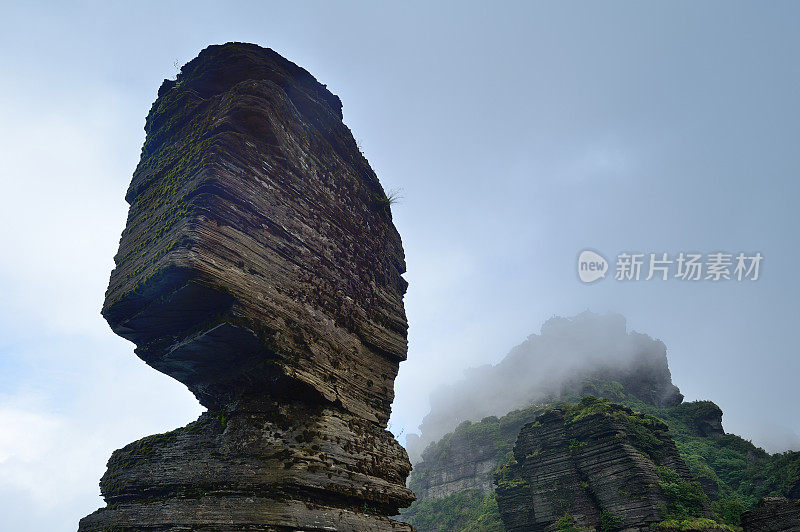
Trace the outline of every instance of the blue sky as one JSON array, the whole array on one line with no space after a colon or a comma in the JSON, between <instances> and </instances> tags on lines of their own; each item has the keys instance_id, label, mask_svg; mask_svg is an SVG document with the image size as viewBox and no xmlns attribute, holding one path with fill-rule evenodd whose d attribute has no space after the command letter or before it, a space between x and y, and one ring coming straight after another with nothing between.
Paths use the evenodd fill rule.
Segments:
<instances>
[{"instance_id":1,"label":"blue sky","mask_svg":"<svg viewBox=\"0 0 800 532\"><path fill-rule=\"evenodd\" d=\"M2 3L0 9L0 291L0 528L11 530L75 530L77 519L101 505L96 485L111 451L142 436L187 424L202 410L181 384L146 367L133 354L133 345L114 336L98 314L127 210L123 196L143 144L143 121L161 82L208 44L237 40L267 45L302 66L343 99L345 119L386 188L402 188L403 201L392 209L407 252L410 359L400 367L391 428L398 435L414 431L427 410L430 390L458 378L466 367L497 361L553 315L573 315L587 309L623 313L632 328L665 341L675 382L690 399L710 398L722 406L726 428L775 449L797 444L800 364L796 344L798 281L798 169L800 6L790 2L527 2L513 3L144 2ZM603 282L581 285L574 270L577 254L589 247L612 259L620 252L762 252L761 279L753 283Z\"/></svg>"}]
</instances>

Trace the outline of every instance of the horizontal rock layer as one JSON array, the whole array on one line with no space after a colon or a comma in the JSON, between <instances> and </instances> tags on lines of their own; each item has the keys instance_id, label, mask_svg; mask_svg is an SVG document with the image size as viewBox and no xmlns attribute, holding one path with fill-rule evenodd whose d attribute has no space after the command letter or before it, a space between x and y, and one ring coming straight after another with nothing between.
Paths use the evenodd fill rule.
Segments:
<instances>
[{"instance_id":1,"label":"horizontal rock layer","mask_svg":"<svg viewBox=\"0 0 800 532\"><path fill-rule=\"evenodd\" d=\"M348 529L350 521L361 523L356 530L373 521L369 529L399 528L401 524L387 521L383 516L396 514L398 507L410 504L414 496L402 485L409 469L399 469L397 465L405 463L405 453L397 442L374 424L336 410L276 403L266 412L262 406L240 406L234 412L204 413L200 419L184 428L140 440L114 452L100 484L102 494L110 509L102 509L82 521L80 530L104 530L110 524L158 530L171 524L195 525L200 514L211 519L206 525L232 523L238 526L295 526L315 520L337 530ZM356 514L367 514L354 521Z\"/></svg>"},{"instance_id":2,"label":"horizontal rock layer","mask_svg":"<svg viewBox=\"0 0 800 532\"><path fill-rule=\"evenodd\" d=\"M784 497L765 497L759 501L757 508L744 513L742 517L742 526L745 532L800 532L800 500L789 500Z\"/></svg>"},{"instance_id":3,"label":"horizontal rock layer","mask_svg":"<svg viewBox=\"0 0 800 532\"><path fill-rule=\"evenodd\" d=\"M412 473L409 478L409 484L419 500L440 498L471 490L477 490L483 493L494 492L494 472L503 456L511 450L521 428L535 417L537 411L543 409L531 408L500 418L486 418L478 423L463 422L453 433L447 435L438 442L429 446L422 455L423 460L415 465Z\"/></svg>"}]
</instances>

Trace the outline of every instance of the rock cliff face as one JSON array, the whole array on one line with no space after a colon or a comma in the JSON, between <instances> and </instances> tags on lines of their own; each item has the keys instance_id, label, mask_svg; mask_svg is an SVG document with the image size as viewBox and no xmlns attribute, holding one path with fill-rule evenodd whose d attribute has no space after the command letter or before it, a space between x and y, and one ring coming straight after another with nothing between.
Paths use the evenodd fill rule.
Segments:
<instances>
[{"instance_id":1,"label":"rock cliff face","mask_svg":"<svg viewBox=\"0 0 800 532\"><path fill-rule=\"evenodd\" d=\"M532 392L541 399L516 410L486 416L478 421L463 421L423 450L408 481L419 500L402 512L403 519L423 530L503 530L495 496L512 485L502 484L493 490L495 476L508 471L507 463L515 456L512 450L522 427L537 420L545 410L563 404L577 404L583 396L600 397L652 416L666 423L682 457L700 488L679 474L657 469L673 479L659 479L671 491L699 500L709 500L716 523L738 527L742 512L755 507L759 498L779 495L792 499L800 498L800 452L770 455L747 440L722 430L723 411L711 401L683 402L677 388L671 383L663 344L647 336L626 331L621 317L584 314L570 319L556 318L543 326L541 335L532 336L498 365L477 370L433 404L432 413L423 425L423 436L434 420L455 424L442 413L475 417L479 407L486 411ZM558 358L585 363L571 375L557 372L553 378L556 391L542 396L542 383L549 377L548 368L564 369L571 364L558 364ZM714 527L704 518L696 518L688 526L682 512L673 512L661 529ZM518 500L524 511L531 506L532 496L523 494ZM409 438L406 442L418 452L425 438ZM505 504L507 517L516 502L507 498ZM508 397L503 395L502 381L508 383ZM476 405L476 398L484 398L488 405ZM442 528L441 523L459 523ZM562 528L575 526L565 521Z\"/></svg>"},{"instance_id":2,"label":"rock cliff face","mask_svg":"<svg viewBox=\"0 0 800 532\"><path fill-rule=\"evenodd\" d=\"M477 490L483 493L491 493L494 489L494 472L503 456L510 451L522 426L535 416L536 409L530 409L523 415L511 414L502 418L487 418L476 424L465 422L452 433L447 435L439 442L428 447L422 454L423 460L415 466L413 474L409 478L410 486L419 499L440 498L470 490Z\"/></svg>"},{"instance_id":3,"label":"rock cliff face","mask_svg":"<svg viewBox=\"0 0 800 532\"><path fill-rule=\"evenodd\" d=\"M520 430L525 424L532 421L547 406L535 405L524 409L514 411L502 417L489 416L476 423L464 422L452 432L426 448L409 479L411 488L420 499L445 497L468 490L478 490L485 494L494 491L494 470L512 448ZM694 433L700 435L724 434L721 423L722 411L714 405L706 409L696 409L697 403L683 403L673 408L682 412ZM633 397L621 383L589 380L573 384L572 389L575 393L564 397L574 401L588 395L617 400Z\"/></svg>"},{"instance_id":4,"label":"rock cliff face","mask_svg":"<svg viewBox=\"0 0 800 532\"><path fill-rule=\"evenodd\" d=\"M697 517L711 517L708 502L699 484L693 481L664 423L654 417L636 413L623 406L588 397L579 403L545 411L535 421L522 427L514 449L514 458L498 473L497 502L506 529L510 531L550 530L566 523L579 528L609 526L614 529L647 529L653 524L668 518L676 507Z\"/></svg>"},{"instance_id":5,"label":"rock cliff face","mask_svg":"<svg viewBox=\"0 0 800 532\"><path fill-rule=\"evenodd\" d=\"M80 530L410 530L410 526L387 519L415 498L404 482L411 468L406 454L386 429L399 362L406 358L404 255L384 191L342 120L340 100L301 68L270 50L247 44L233 43L207 48L183 67L176 81L165 81L146 120L146 142L125 199L131 204L102 313L117 334L136 343L136 354L152 367L184 383L208 410L197 422L169 433L145 438L113 453L100 490L109 506L81 520Z\"/></svg>"},{"instance_id":6,"label":"rock cliff face","mask_svg":"<svg viewBox=\"0 0 800 532\"><path fill-rule=\"evenodd\" d=\"M760 500L756 509L746 512L742 516L742 526L745 532L800 532L800 500L789 500L783 497L767 497Z\"/></svg>"}]
</instances>

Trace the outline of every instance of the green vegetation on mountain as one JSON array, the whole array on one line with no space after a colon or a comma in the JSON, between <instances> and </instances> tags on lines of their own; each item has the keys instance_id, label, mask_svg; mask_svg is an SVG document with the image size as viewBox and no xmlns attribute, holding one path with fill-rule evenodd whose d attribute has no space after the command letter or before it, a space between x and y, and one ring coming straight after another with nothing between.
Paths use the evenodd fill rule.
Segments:
<instances>
[{"instance_id":1,"label":"green vegetation on mountain","mask_svg":"<svg viewBox=\"0 0 800 532\"><path fill-rule=\"evenodd\" d=\"M404 521L414 524L420 531L450 531L454 530L476 532L502 532L504 529L497 506L494 493L485 494L476 489L457 493L441 498L430 498L417 501L402 513Z\"/></svg>"},{"instance_id":2,"label":"green vegetation on mountain","mask_svg":"<svg viewBox=\"0 0 800 532\"><path fill-rule=\"evenodd\" d=\"M737 510L754 508L759 498L767 496L785 496L800 485L800 452L788 452L771 455L751 442L733 434L703 435L697 424L722 411L711 401L688 402L671 408L659 409L630 397L621 402L638 411L658 417L667 423L680 454L694 476L710 491L718 490L714 506L716 513L725 515L729 521ZM738 524L738 515L735 523L730 524Z\"/></svg>"},{"instance_id":3,"label":"green vegetation on mountain","mask_svg":"<svg viewBox=\"0 0 800 532\"><path fill-rule=\"evenodd\" d=\"M646 415L638 418L643 424L664 422L668 427L679 453L697 482L677 481L669 471L660 471L662 488L674 495L675 505L668 513L669 518L660 525L665 529L679 529L691 526L692 508L709 498L718 527L739 525L741 512L755 507L759 498L766 496L790 496L800 491L800 452L790 452L771 455L739 436L723 433L720 422L722 413L718 406L709 401L690 402L671 407L658 407L644 402L625 392L621 384L593 382L590 391ZM459 442L469 441L471 445L483 447L497 465L490 474L497 483L509 487L520 480L507 473L514 460L512 450L520 427L533 421L549 405L536 405L513 411L502 417L489 416L478 422L463 422L454 431L428 447L409 478L409 486L418 493L434 471L446 469ZM437 499L422 497L402 513L403 519L422 530L471 530L475 523L500 523L500 519L494 497L479 490L468 490ZM589 415L591 410L602 406L591 404L577 405L581 398L576 396L557 402L559 406L572 405L566 409L573 416ZM647 454L650 444L647 430L636 431L634 426L632 432L637 449ZM582 442L574 441L569 446L580 446Z\"/></svg>"}]
</instances>

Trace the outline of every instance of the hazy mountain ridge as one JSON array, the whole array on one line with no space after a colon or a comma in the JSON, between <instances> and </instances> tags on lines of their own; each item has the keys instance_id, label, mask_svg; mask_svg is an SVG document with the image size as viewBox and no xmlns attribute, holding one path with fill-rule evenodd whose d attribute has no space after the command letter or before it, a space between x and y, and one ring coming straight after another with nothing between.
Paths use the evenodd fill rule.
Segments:
<instances>
[{"instance_id":1,"label":"hazy mountain ridge","mask_svg":"<svg viewBox=\"0 0 800 532\"><path fill-rule=\"evenodd\" d=\"M424 448L455 428L463 421L476 421L491 415L501 416L513 410L538 403L546 403L565 396L592 392L584 389L587 381L618 382L630 394L647 403L659 406L671 406L681 403L683 396L672 382L664 343L647 335L627 331L625 318L617 314L598 315L587 311L572 318L555 317L545 322L539 335L533 334L515 348L499 363L466 370L463 380L442 388L431 396L431 410L420 426L420 435L408 434L406 446L413 464L418 461Z\"/></svg>"},{"instance_id":2,"label":"hazy mountain ridge","mask_svg":"<svg viewBox=\"0 0 800 532\"><path fill-rule=\"evenodd\" d=\"M447 419L446 412L469 411L456 408L459 397L472 407L479 399L492 396L491 384L503 374L510 375L512 368L532 370L539 359L533 347L545 346L551 355L568 346L586 349L569 359L576 364L561 364L556 382L545 388L510 388L512 397L503 403L485 404L483 412L520 399L526 393L540 399L516 409L484 417L479 421L462 420L455 428L424 449L408 479L419 500L403 512L403 518L422 530L504 530L495 498L497 484L501 483L520 430L532 423L555 405L576 403L586 396L602 397L665 422L682 460L707 501L719 526L739 526L742 512L755 508L761 497L783 496L793 499L800 498L800 452L770 454L738 436L725 433L722 424L722 410L711 401L682 402L682 397L671 381L664 344L645 335L625 331L625 318L584 313L572 319L553 318L542 329L542 334L532 336L497 365L471 372L464 381L448 388L431 401L434 406L422 426L423 438L442 431L432 423ZM578 365L580 361L593 363L569 375L567 368ZM615 345L627 350L622 353L610 353L606 350ZM511 383L525 382L525 375L517 373ZM488 376L487 384L481 385L479 375ZM593 334L600 341L589 349ZM549 356L543 359L550 364L558 358ZM537 377L530 382L537 384L545 381ZM471 385L479 388L470 394Z\"/></svg>"}]
</instances>

